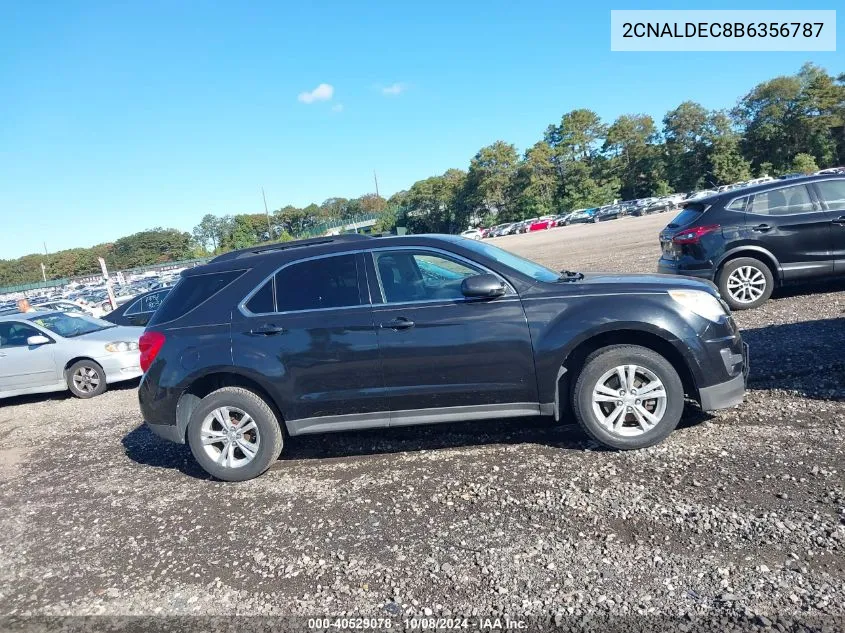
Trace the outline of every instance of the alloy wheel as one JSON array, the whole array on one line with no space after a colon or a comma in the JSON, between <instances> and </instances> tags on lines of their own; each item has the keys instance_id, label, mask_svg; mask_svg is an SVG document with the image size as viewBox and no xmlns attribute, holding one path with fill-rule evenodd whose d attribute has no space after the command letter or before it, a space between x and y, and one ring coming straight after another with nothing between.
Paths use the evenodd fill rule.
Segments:
<instances>
[{"instance_id":1,"label":"alloy wheel","mask_svg":"<svg viewBox=\"0 0 845 633\"><path fill-rule=\"evenodd\" d=\"M752 303L760 298L764 293L766 289L766 279L762 271L753 266L748 265L739 267L731 273L727 280L727 290L733 300L739 303L744 304Z\"/></svg>"},{"instance_id":2,"label":"alloy wheel","mask_svg":"<svg viewBox=\"0 0 845 633\"><path fill-rule=\"evenodd\" d=\"M621 365L607 371L597 380L592 393L592 409L599 423L609 432L622 437L631 437L641 435L650 431L662 420L667 408L667 394L663 383L655 373L644 367L637 365Z\"/></svg>"},{"instance_id":3,"label":"alloy wheel","mask_svg":"<svg viewBox=\"0 0 845 633\"><path fill-rule=\"evenodd\" d=\"M201 437L202 447L207 456L220 466L227 468L240 468L250 463L255 457L258 452L260 443L260 436L257 425L250 415L240 408L229 406L225 406L215 409L205 417L201 425Z\"/></svg>"},{"instance_id":4,"label":"alloy wheel","mask_svg":"<svg viewBox=\"0 0 845 633\"><path fill-rule=\"evenodd\" d=\"M97 389L101 382L101 378L98 371L91 367L87 367L83 366L75 371L72 378L75 388L82 393L92 393Z\"/></svg>"}]
</instances>

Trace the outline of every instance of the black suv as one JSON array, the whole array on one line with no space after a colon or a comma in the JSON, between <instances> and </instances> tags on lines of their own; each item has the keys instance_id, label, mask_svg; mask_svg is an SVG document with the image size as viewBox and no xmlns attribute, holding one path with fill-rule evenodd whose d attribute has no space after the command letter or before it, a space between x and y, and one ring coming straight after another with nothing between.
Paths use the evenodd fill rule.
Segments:
<instances>
[{"instance_id":1,"label":"black suv","mask_svg":"<svg viewBox=\"0 0 845 633\"><path fill-rule=\"evenodd\" d=\"M700 277L716 282L722 296L733 309L755 308L765 302L776 286L789 282L845 275L845 176L824 175L773 181L760 185L732 190L688 203L683 210L660 234L662 255L658 263L658 272Z\"/></svg>"},{"instance_id":2,"label":"black suv","mask_svg":"<svg viewBox=\"0 0 845 633\"><path fill-rule=\"evenodd\" d=\"M570 411L589 435L605 446L631 450L659 443L677 426L687 394L707 410L733 406L743 401L746 354L738 330L712 284L698 280L645 275L558 273L483 242L445 235L373 238L354 236L315 239L231 252L182 274L182 278L155 313L140 341L143 378L138 392L144 420L155 433L174 442L188 442L197 461L210 474L223 480L245 480L261 474L279 456L285 435L469 420L545 415L559 419Z\"/></svg>"}]
</instances>

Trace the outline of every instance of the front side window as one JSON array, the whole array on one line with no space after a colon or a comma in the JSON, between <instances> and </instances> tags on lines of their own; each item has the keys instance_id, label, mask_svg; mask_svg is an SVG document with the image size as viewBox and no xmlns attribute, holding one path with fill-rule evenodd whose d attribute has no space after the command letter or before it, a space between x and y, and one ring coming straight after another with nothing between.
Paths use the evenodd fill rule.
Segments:
<instances>
[{"instance_id":1,"label":"front side window","mask_svg":"<svg viewBox=\"0 0 845 633\"><path fill-rule=\"evenodd\" d=\"M356 306L361 304L358 281L356 254L344 254L299 262L289 265L277 272L274 279L276 299L276 312L284 312ZM267 291L262 288L247 304L247 308L254 312L251 300L261 293L266 303Z\"/></svg>"},{"instance_id":2,"label":"front side window","mask_svg":"<svg viewBox=\"0 0 845 633\"><path fill-rule=\"evenodd\" d=\"M813 203L806 186L802 185L785 187L755 194L751 209L751 213L778 216L810 212L814 210Z\"/></svg>"},{"instance_id":3,"label":"front side window","mask_svg":"<svg viewBox=\"0 0 845 633\"><path fill-rule=\"evenodd\" d=\"M386 303L395 303L432 300L447 300L462 299L461 284L468 277L482 274L482 270L443 256L427 252L397 251L374 252L376 268Z\"/></svg>"},{"instance_id":4,"label":"front side window","mask_svg":"<svg viewBox=\"0 0 845 633\"><path fill-rule=\"evenodd\" d=\"M818 188L822 198L826 203L829 209L834 210L841 210L845 209L845 180L828 180L815 183Z\"/></svg>"},{"instance_id":5,"label":"front side window","mask_svg":"<svg viewBox=\"0 0 845 633\"><path fill-rule=\"evenodd\" d=\"M0 325L0 348L21 347L27 346L27 339L32 336L40 335L41 333L36 329L23 323L17 322L2 322Z\"/></svg>"}]
</instances>

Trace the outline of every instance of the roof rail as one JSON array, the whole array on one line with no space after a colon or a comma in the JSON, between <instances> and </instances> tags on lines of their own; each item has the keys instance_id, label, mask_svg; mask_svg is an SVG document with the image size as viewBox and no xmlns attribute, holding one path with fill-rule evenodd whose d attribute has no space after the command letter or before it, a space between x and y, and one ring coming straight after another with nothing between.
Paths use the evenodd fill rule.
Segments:
<instances>
[{"instance_id":1,"label":"roof rail","mask_svg":"<svg viewBox=\"0 0 845 633\"><path fill-rule=\"evenodd\" d=\"M285 242L281 242L254 246L222 254L212 259L209 263L229 261L266 253L310 246L340 242L349 242L370 239L370 236L359 234L343 234L335 236L325 236Z\"/></svg>"}]
</instances>

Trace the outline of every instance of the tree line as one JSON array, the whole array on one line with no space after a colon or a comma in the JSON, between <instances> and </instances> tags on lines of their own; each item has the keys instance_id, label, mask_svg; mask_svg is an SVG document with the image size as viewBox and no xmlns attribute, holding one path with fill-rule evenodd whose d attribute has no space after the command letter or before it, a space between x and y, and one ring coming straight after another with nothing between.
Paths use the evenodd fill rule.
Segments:
<instances>
[{"instance_id":1,"label":"tree line","mask_svg":"<svg viewBox=\"0 0 845 633\"><path fill-rule=\"evenodd\" d=\"M287 240L309 234L328 221L352 220L365 214L379 214L375 231L388 231L395 225L406 227L409 232L459 232L469 227L523 219L629 199L709 188L764 175L775 176L791 172L811 173L819 168L845 164L845 73L835 76L812 64L805 64L795 75L777 77L755 86L729 110L709 110L694 101L684 101L657 122L649 114L623 114L608 124L590 109L578 109L565 113L558 122L549 125L539 140L520 155L514 145L500 140L477 151L466 170L454 169L419 181L386 199L370 193L355 199L336 198L301 208L288 205L269 214L205 215L191 233L170 229L155 228L92 247L71 249L47 255L29 255L13 260L0 260L0 286L37 281L41 278L40 262L44 262L50 279L94 273L98 270L97 257L102 256L114 270L219 253L268 241Z\"/></svg>"}]
</instances>

